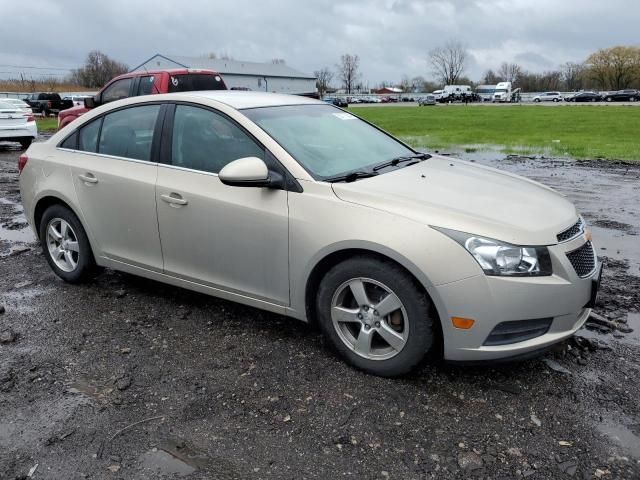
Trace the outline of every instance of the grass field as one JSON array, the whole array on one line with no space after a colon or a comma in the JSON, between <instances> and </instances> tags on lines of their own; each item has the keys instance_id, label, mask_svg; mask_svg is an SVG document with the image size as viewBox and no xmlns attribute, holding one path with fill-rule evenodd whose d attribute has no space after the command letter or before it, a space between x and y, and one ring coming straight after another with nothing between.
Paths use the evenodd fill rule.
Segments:
<instances>
[{"instance_id":1,"label":"grass field","mask_svg":"<svg viewBox=\"0 0 640 480\"><path fill-rule=\"evenodd\" d=\"M640 108L619 106L564 106L552 107L530 106L438 106L425 107L405 106L351 108L352 112L388 131L415 147L426 147L430 149L459 149L469 151L496 148L507 153L541 153L583 159L599 158L633 160L640 161Z\"/></svg>"},{"instance_id":2,"label":"grass field","mask_svg":"<svg viewBox=\"0 0 640 480\"><path fill-rule=\"evenodd\" d=\"M57 117L50 117L46 118L38 117L37 116L36 121L38 132L49 132L57 130Z\"/></svg>"}]
</instances>

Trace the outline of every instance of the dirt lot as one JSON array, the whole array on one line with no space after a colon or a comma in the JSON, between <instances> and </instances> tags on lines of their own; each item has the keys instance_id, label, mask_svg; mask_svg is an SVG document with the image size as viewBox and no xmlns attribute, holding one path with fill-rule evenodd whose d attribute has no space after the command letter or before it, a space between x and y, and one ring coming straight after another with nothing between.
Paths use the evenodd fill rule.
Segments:
<instances>
[{"instance_id":1,"label":"dirt lot","mask_svg":"<svg viewBox=\"0 0 640 480\"><path fill-rule=\"evenodd\" d=\"M21 215L16 169L17 151L0 146L0 312L0 389L0 479L148 479L183 477L198 479L253 478L296 479L361 478L372 479L519 478L542 479L571 478L640 479L640 167L621 164L516 158L505 159L497 154L468 154L464 157L539 179L570 196L594 228L594 236L607 266L597 312L618 325L594 325L541 359L499 367L454 367L438 363L406 379L390 380L365 375L346 366L331 353L315 329L286 318L108 270L87 286L72 286L62 283L49 269Z\"/></svg>"}]
</instances>

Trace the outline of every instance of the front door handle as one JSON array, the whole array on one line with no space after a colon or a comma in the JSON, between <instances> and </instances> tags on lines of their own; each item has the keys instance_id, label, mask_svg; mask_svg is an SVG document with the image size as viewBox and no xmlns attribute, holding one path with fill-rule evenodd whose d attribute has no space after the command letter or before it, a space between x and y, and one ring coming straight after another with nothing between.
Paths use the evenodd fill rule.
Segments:
<instances>
[{"instance_id":1,"label":"front door handle","mask_svg":"<svg viewBox=\"0 0 640 480\"><path fill-rule=\"evenodd\" d=\"M180 194L172 192L171 194L163 194L161 195L161 199L172 206L183 206L188 204L188 201L183 198Z\"/></svg>"},{"instance_id":2,"label":"front door handle","mask_svg":"<svg viewBox=\"0 0 640 480\"><path fill-rule=\"evenodd\" d=\"M90 184L94 184L98 183L98 179L91 173L87 173L85 174L79 174L78 177L84 182Z\"/></svg>"}]
</instances>

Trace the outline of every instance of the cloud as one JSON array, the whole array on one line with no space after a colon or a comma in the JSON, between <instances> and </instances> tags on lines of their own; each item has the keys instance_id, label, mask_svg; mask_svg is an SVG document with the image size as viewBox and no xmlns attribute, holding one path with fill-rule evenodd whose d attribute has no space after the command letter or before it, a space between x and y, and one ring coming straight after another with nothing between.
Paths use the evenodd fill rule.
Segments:
<instances>
[{"instance_id":1,"label":"cloud","mask_svg":"<svg viewBox=\"0 0 640 480\"><path fill-rule=\"evenodd\" d=\"M325 66L334 67L342 53L354 53L360 56L363 79L373 86L381 80L398 81L403 75L431 77L427 60L429 50L449 40L459 40L469 48L471 59L465 74L477 80L487 68L498 68L503 61L520 63L524 68L537 71L554 68L567 61L580 61L596 49L621 44L637 44L637 26L640 22L640 7L623 0L566 0L562 2L555 0L358 0L301 2L297 0L236 0L229 2L202 0L179 1L159 0L111 0L107 2L88 2L84 0L31 0L27 2L0 0L4 19L11 18L0 31L0 72L13 71L36 75L43 70L5 67L7 65L70 68L81 64L89 50L98 49L134 67L155 53L195 56L211 52L226 53L237 59L256 61L284 58L289 65L308 73ZM33 19L45 17L47 30L34 26Z\"/></svg>"}]
</instances>

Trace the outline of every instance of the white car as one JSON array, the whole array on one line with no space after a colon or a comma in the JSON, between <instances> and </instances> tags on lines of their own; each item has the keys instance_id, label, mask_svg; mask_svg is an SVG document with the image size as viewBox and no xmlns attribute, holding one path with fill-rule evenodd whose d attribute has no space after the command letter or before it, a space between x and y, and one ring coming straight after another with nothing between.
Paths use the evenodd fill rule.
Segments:
<instances>
[{"instance_id":1,"label":"white car","mask_svg":"<svg viewBox=\"0 0 640 480\"><path fill-rule=\"evenodd\" d=\"M10 103L0 100L0 141L19 142L23 148L28 148L31 143L37 136L37 128L35 119L32 113L21 110L14 105Z\"/></svg>"},{"instance_id":2,"label":"white car","mask_svg":"<svg viewBox=\"0 0 640 480\"><path fill-rule=\"evenodd\" d=\"M33 112L31 108L27 103L20 99L14 98L0 98L0 102L7 103L11 104L13 106L22 112L32 114Z\"/></svg>"},{"instance_id":3,"label":"white car","mask_svg":"<svg viewBox=\"0 0 640 480\"><path fill-rule=\"evenodd\" d=\"M96 107L20 157L20 186L25 215L40 239L46 259L57 276L71 283L89 279L97 264L319 324L332 345L350 364L383 377L405 374L422 363L429 353L441 352L451 362L531 357L573 334L588 318L598 290L600 269L589 231L576 209L564 196L534 181L464 161L419 152L348 112L310 98L261 92L211 91L135 97ZM215 339L211 339L211 352L215 355Z\"/></svg>"},{"instance_id":4,"label":"white car","mask_svg":"<svg viewBox=\"0 0 640 480\"><path fill-rule=\"evenodd\" d=\"M533 98L533 101L537 103L550 101L555 102L559 102L564 100L560 92L553 91L551 92L545 92L538 95Z\"/></svg>"}]
</instances>

